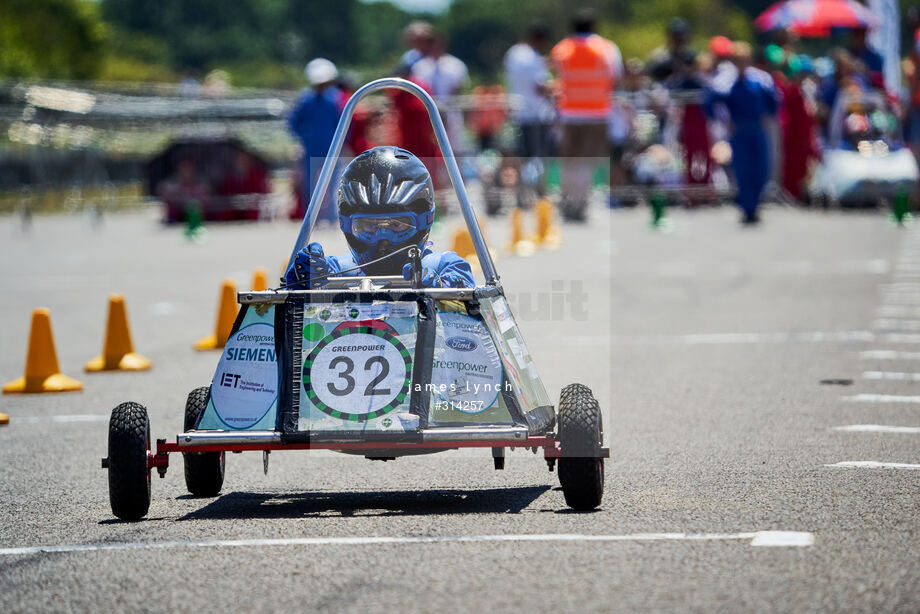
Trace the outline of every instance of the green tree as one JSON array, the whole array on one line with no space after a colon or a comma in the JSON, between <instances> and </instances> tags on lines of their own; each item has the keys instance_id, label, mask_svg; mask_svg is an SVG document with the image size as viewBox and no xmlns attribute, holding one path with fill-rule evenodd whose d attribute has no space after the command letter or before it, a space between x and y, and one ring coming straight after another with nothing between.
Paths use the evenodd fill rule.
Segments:
<instances>
[{"instance_id":1,"label":"green tree","mask_svg":"<svg viewBox=\"0 0 920 614\"><path fill-rule=\"evenodd\" d=\"M4 0L0 5L0 75L12 77L71 78L85 79L95 76L101 67L105 51L105 29L99 17L96 3L84 0Z\"/></svg>"}]
</instances>

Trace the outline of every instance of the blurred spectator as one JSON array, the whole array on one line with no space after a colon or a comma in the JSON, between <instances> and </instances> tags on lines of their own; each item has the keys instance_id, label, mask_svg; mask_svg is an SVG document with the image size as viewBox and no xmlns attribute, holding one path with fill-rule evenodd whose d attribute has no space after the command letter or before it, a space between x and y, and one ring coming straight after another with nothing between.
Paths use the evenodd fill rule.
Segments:
<instances>
[{"instance_id":1,"label":"blurred spectator","mask_svg":"<svg viewBox=\"0 0 920 614\"><path fill-rule=\"evenodd\" d=\"M252 155L244 150L239 150L235 153L232 167L228 169L219 186L219 194L227 196L246 194L267 194L269 190L266 171L261 165L255 164Z\"/></svg>"},{"instance_id":2,"label":"blurred spectator","mask_svg":"<svg viewBox=\"0 0 920 614\"><path fill-rule=\"evenodd\" d=\"M906 126L906 139L916 158L920 159L920 26L915 31L909 55L904 64L909 90L909 97Z\"/></svg>"},{"instance_id":3,"label":"blurred spectator","mask_svg":"<svg viewBox=\"0 0 920 614\"><path fill-rule=\"evenodd\" d=\"M672 90L684 91L689 90L701 90L705 85L703 77L698 65L696 53L689 47L690 33L689 24L683 19L678 17L669 21L667 34L668 40L666 48L654 51L649 62L648 72L650 76ZM701 104L688 99L683 106L680 116L679 136L682 147L686 172L686 183L691 184L708 184L710 179L710 142L705 115Z\"/></svg>"},{"instance_id":4,"label":"blurred spectator","mask_svg":"<svg viewBox=\"0 0 920 614\"><path fill-rule=\"evenodd\" d=\"M431 53L431 45L435 37L435 33L434 29L428 22L422 21L412 21L403 31L403 38L408 50L404 52L395 71L398 74L407 74L414 66L417 62Z\"/></svg>"},{"instance_id":5,"label":"blurred spectator","mask_svg":"<svg viewBox=\"0 0 920 614\"><path fill-rule=\"evenodd\" d=\"M479 151L497 148L496 136L504 125L507 118L507 110L505 104L504 88L500 85L478 85L472 91L472 108L470 114L470 122L472 130L476 137Z\"/></svg>"},{"instance_id":6,"label":"blurred spectator","mask_svg":"<svg viewBox=\"0 0 920 614\"><path fill-rule=\"evenodd\" d=\"M776 94L771 80L767 81L759 70L751 70L752 56L750 46L745 43L735 43L732 66L723 65L714 79L706 94L705 107L710 116L715 115L715 107L722 105L727 109L733 129L731 141L733 167L738 188L738 203L743 213L742 223L747 225L759 222L757 210L762 192L768 180L770 171L769 146L764 124L765 117L775 115L777 108Z\"/></svg>"},{"instance_id":7,"label":"blurred spectator","mask_svg":"<svg viewBox=\"0 0 920 614\"><path fill-rule=\"evenodd\" d=\"M186 73L178 84L178 93L181 98L188 99L198 98L201 94L202 86L196 77L191 73Z\"/></svg>"},{"instance_id":8,"label":"blurred spectator","mask_svg":"<svg viewBox=\"0 0 920 614\"><path fill-rule=\"evenodd\" d=\"M862 62L868 70L868 76L869 80L874 86L883 88L883 77L884 61L881 55L869 45L866 39L868 31L866 27L858 27L850 30L849 44L847 50L854 58Z\"/></svg>"},{"instance_id":9,"label":"blurred spectator","mask_svg":"<svg viewBox=\"0 0 920 614\"><path fill-rule=\"evenodd\" d=\"M543 24L535 24L529 29L526 39L510 47L503 58L509 94L513 96L512 118L519 130L518 153L523 159L547 157L550 153L550 124L554 114L549 86L550 75L543 56L549 42L549 30Z\"/></svg>"},{"instance_id":10,"label":"blurred spectator","mask_svg":"<svg viewBox=\"0 0 920 614\"><path fill-rule=\"evenodd\" d=\"M667 29L667 43L665 47L656 49L651 54L647 66L648 73L654 80L664 83L676 76L680 78L686 71L687 67L692 66L694 62L696 54L689 46L689 36L690 32L689 25L683 18L677 17L669 22Z\"/></svg>"},{"instance_id":11,"label":"blurred spectator","mask_svg":"<svg viewBox=\"0 0 920 614\"><path fill-rule=\"evenodd\" d=\"M303 148L302 169L302 182L294 188L299 190L296 209L291 214L292 219L299 219L303 217L315 183L331 144L344 102L343 92L334 84L339 74L332 61L322 58L317 58L306 64L305 75L311 86L303 90L293 107L287 120L289 129L299 140ZM321 206L319 217L333 222L337 215L331 199L333 190L329 189Z\"/></svg>"},{"instance_id":12,"label":"blurred spectator","mask_svg":"<svg viewBox=\"0 0 920 614\"><path fill-rule=\"evenodd\" d=\"M558 78L558 95L557 106L563 130L561 149L562 161L562 213L567 220L584 221L589 189L593 169L608 153L607 126L612 107L612 96L616 81L624 73L619 50L614 43L594 33L594 16L592 11L580 10L573 22L573 34L559 42L551 51L551 56Z\"/></svg>"},{"instance_id":13,"label":"blurred spectator","mask_svg":"<svg viewBox=\"0 0 920 614\"><path fill-rule=\"evenodd\" d=\"M461 110L453 104L451 98L461 93L468 83L469 79L468 69L463 61L447 52L444 39L439 36L434 36L429 39L431 54L417 61L413 66L411 72L412 76L428 84L443 116L450 143L455 152L462 150L462 137L463 119Z\"/></svg>"},{"instance_id":14,"label":"blurred spectator","mask_svg":"<svg viewBox=\"0 0 920 614\"><path fill-rule=\"evenodd\" d=\"M228 72L220 69L215 69L208 73L204 80L201 91L205 97L214 98L221 98L227 96L230 90L230 76Z\"/></svg>"},{"instance_id":15,"label":"blurred spectator","mask_svg":"<svg viewBox=\"0 0 920 614\"><path fill-rule=\"evenodd\" d=\"M207 205L211 195L210 185L199 174L197 165L194 159L190 157L186 157L179 160L174 174L161 181L157 187L158 196L166 203L167 217L166 222L177 222L187 219L194 209L198 220L203 219L203 210Z\"/></svg>"},{"instance_id":16,"label":"blurred spectator","mask_svg":"<svg viewBox=\"0 0 920 614\"><path fill-rule=\"evenodd\" d=\"M781 182L784 189L797 200L802 201L804 197L804 183L810 163L818 156L814 130L814 120L807 107L802 88L802 62L798 56L790 53L791 46L785 49L775 45L770 45L766 54L771 63L773 69L772 73L781 101L778 114L781 140Z\"/></svg>"},{"instance_id":17,"label":"blurred spectator","mask_svg":"<svg viewBox=\"0 0 920 614\"><path fill-rule=\"evenodd\" d=\"M398 127L397 145L415 154L429 169L435 189L440 189L443 179L441 170L444 166L439 163L439 149L436 143L430 119L424 103L413 94L400 90L392 90L388 93L392 99ZM403 68L403 73L395 75L413 82L431 95L431 90L427 83L411 75L408 68Z\"/></svg>"}]
</instances>

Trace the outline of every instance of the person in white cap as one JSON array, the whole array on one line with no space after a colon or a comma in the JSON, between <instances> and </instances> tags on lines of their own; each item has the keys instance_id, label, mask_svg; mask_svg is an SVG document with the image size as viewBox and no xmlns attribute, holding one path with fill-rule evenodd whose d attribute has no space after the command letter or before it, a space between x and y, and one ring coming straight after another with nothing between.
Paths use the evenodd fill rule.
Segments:
<instances>
[{"instance_id":1,"label":"person in white cap","mask_svg":"<svg viewBox=\"0 0 920 614\"><path fill-rule=\"evenodd\" d=\"M299 220L303 217L314 184L330 147L345 101L344 93L337 85L338 72L336 67L330 60L323 58L315 58L306 65L304 73L311 86L303 90L288 115L287 122L289 129L298 139L303 147L302 170L302 180L297 188L301 190L298 200L298 206L291 215ZM320 219L335 221L336 213L328 197L324 202L320 212Z\"/></svg>"}]
</instances>

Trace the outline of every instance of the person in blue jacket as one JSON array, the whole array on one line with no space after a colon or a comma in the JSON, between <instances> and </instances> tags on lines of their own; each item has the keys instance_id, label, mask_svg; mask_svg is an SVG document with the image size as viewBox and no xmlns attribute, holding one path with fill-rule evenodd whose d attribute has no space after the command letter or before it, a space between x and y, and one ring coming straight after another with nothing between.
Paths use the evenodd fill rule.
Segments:
<instances>
[{"instance_id":1,"label":"person in blue jacket","mask_svg":"<svg viewBox=\"0 0 920 614\"><path fill-rule=\"evenodd\" d=\"M368 150L355 157L345 169L337 195L339 224L350 249L350 255L326 256L321 245L314 242L301 249L284 275L285 287L297 289L318 288L324 286L328 275L367 276L401 275L406 279L411 279L412 271L408 247L417 246L421 251L421 286L429 288L464 288L476 286L470 264L453 252L436 252L429 249L427 240L434 218L435 208L433 184L428 170L416 156L407 150L392 146L380 146Z\"/></svg>"},{"instance_id":2,"label":"person in blue jacket","mask_svg":"<svg viewBox=\"0 0 920 614\"><path fill-rule=\"evenodd\" d=\"M736 52L732 63L723 62L706 93L703 106L710 117L716 116L718 105L723 105L729 115L733 131L730 141L732 152L732 163L738 190L738 204L742 211L742 223L746 225L759 223L757 211L761 195L770 177L770 145L764 123L768 117L776 115L778 103L774 82L769 74L751 66L750 52L736 44Z\"/></svg>"},{"instance_id":3,"label":"person in blue jacket","mask_svg":"<svg viewBox=\"0 0 920 614\"><path fill-rule=\"evenodd\" d=\"M303 202L309 202L317 176L331 145L344 102L344 93L336 84L338 72L334 64L325 58L315 58L307 64L304 73L311 86L302 91L287 117L288 128L298 139L304 150L302 163L303 181L301 186ZM321 208L320 219L333 221L335 213L328 199Z\"/></svg>"}]
</instances>

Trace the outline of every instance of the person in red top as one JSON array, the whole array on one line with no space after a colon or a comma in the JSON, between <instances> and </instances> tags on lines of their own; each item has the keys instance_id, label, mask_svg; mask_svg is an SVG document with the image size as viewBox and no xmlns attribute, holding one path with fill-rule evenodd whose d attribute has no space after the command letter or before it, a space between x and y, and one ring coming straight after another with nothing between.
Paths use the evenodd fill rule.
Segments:
<instances>
[{"instance_id":1,"label":"person in red top","mask_svg":"<svg viewBox=\"0 0 920 614\"><path fill-rule=\"evenodd\" d=\"M395 145L414 153L430 169L433 182L436 190L441 188L443 184L441 169L440 150L436 142L428 113L423 103L413 94L400 90L390 90L397 123L397 134ZM412 82L431 94L431 88L427 83L411 75L407 69L402 69L395 75Z\"/></svg>"},{"instance_id":2,"label":"person in red top","mask_svg":"<svg viewBox=\"0 0 920 614\"><path fill-rule=\"evenodd\" d=\"M240 202L241 208L231 207L224 208L226 219L238 219L253 220L258 219L260 205L263 199L262 195L269 193L269 188L267 178L267 172L261 164L256 164L251 154L244 150L238 150L234 156L234 164L225 175L220 183L218 193L223 197L229 198L244 195L251 195L251 200L247 202Z\"/></svg>"}]
</instances>

